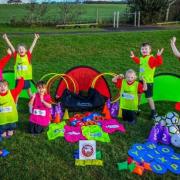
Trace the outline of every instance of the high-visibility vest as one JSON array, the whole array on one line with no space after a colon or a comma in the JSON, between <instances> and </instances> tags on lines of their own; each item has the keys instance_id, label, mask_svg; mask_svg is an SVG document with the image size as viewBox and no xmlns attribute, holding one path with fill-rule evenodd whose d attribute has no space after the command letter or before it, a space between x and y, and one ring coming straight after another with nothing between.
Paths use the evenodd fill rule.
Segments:
<instances>
[{"instance_id":1,"label":"high-visibility vest","mask_svg":"<svg viewBox=\"0 0 180 180\"><path fill-rule=\"evenodd\" d=\"M139 75L140 79L142 77L145 79L146 83L153 83L154 79L154 75L155 71L156 68L153 68L153 69L149 66L149 62L148 64L150 57L153 55L148 55L150 56L140 57L140 66Z\"/></svg>"},{"instance_id":2,"label":"high-visibility vest","mask_svg":"<svg viewBox=\"0 0 180 180\"><path fill-rule=\"evenodd\" d=\"M138 82L136 81L132 84L130 86L124 78L122 81L122 84L120 96L120 107L121 109L132 110L138 110Z\"/></svg>"},{"instance_id":3,"label":"high-visibility vest","mask_svg":"<svg viewBox=\"0 0 180 180\"><path fill-rule=\"evenodd\" d=\"M18 121L18 113L16 108L16 104L15 103L12 95L10 91L8 90L7 94L4 96L0 96L0 125L8 124L9 123L13 123Z\"/></svg>"},{"instance_id":4,"label":"high-visibility vest","mask_svg":"<svg viewBox=\"0 0 180 180\"><path fill-rule=\"evenodd\" d=\"M15 66L14 67L15 75L15 79L20 78L18 77L23 77L25 81L26 80L31 80L32 78L32 67L31 63L29 63L28 57L26 53L26 55L22 57L17 53Z\"/></svg>"}]
</instances>

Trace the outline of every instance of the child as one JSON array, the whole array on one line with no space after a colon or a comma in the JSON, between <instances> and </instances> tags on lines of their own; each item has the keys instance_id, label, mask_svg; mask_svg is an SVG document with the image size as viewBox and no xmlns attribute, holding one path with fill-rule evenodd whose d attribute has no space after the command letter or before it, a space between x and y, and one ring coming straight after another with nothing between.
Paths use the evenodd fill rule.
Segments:
<instances>
[{"instance_id":1,"label":"child","mask_svg":"<svg viewBox=\"0 0 180 180\"><path fill-rule=\"evenodd\" d=\"M17 97L20 93L23 88L24 84L24 79L22 78L20 79L19 80L17 86L13 90L9 90L8 86L8 82L5 80L0 80L0 133L2 137L7 137L12 136L16 127L16 123L18 120L18 113L16 107Z\"/></svg>"},{"instance_id":2,"label":"child","mask_svg":"<svg viewBox=\"0 0 180 180\"><path fill-rule=\"evenodd\" d=\"M30 122L30 133L34 134L38 134L42 132L44 128L48 126L50 122L50 114L51 104L51 98L49 94L47 94L46 84L42 81L39 81L37 84L37 88L38 92L37 93L33 95L29 103L29 108L31 109Z\"/></svg>"},{"instance_id":3,"label":"child","mask_svg":"<svg viewBox=\"0 0 180 180\"><path fill-rule=\"evenodd\" d=\"M7 55L0 60L0 80L4 79L3 78L2 74L3 72L3 70L6 64L7 64L11 57L12 53L10 49L7 50Z\"/></svg>"},{"instance_id":4,"label":"child","mask_svg":"<svg viewBox=\"0 0 180 180\"><path fill-rule=\"evenodd\" d=\"M153 119L157 116L157 115L154 102L152 96L153 98L153 85L155 69L162 64L162 59L161 54L162 54L164 50L163 48L159 51L158 49L157 55L155 58L152 54L151 56L151 47L149 43L143 43L141 47L141 51L142 57L139 58L135 56L133 51L131 51L131 56L130 56L133 60L136 63L140 65L139 76L139 78L144 78L147 84L147 89L145 92L145 97L147 98L151 111L150 118ZM140 96L139 94L139 104L140 102L141 94Z\"/></svg>"},{"instance_id":5,"label":"child","mask_svg":"<svg viewBox=\"0 0 180 180\"><path fill-rule=\"evenodd\" d=\"M171 43L170 44L173 52L176 57L180 60L180 53L176 47L175 42L176 44L176 37L174 37L171 39Z\"/></svg>"},{"instance_id":6,"label":"child","mask_svg":"<svg viewBox=\"0 0 180 180\"><path fill-rule=\"evenodd\" d=\"M171 47L173 52L176 57L180 60L180 53L176 47L175 42L176 44L176 37L173 37L170 42ZM177 102L175 106L175 109L178 111L180 111L180 102Z\"/></svg>"},{"instance_id":7,"label":"child","mask_svg":"<svg viewBox=\"0 0 180 180\"><path fill-rule=\"evenodd\" d=\"M30 84L30 80L32 80L32 67L31 60L32 52L34 48L39 37L39 34L35 34L34 36L34 40L29 50L27 50L25 45L22 44L18 45L17 50L17 52L14 47L11 43L6 34L4 34L3 37L6 42L11 49L14 55L15 60L15 64L14 68L15 74L16 83L17 85L17 80L19 77L23 77L25 81L24 84L24 89L27 89L29 97L31 97L32 93L31 92Z\"/></svg>"},{"instance_id":8,"label":"child","mask_svg":"<svg viewBox=\"0 0 180 180\"><path fill-rule=\"evenodd\" d=\"M139 84L136 80L136 74L134 70L130 69L127 72L126 70L125 79L123 75L121 75L115 76L112 80L112 82L116 83L116 87L120 88L121 89L120 94L120 106L122 110L122 117L124 121L128 121L130 123L135 123L136 121L136 112L138 109L138 93L141 94L147 88L146 85L145 81L143 79L143 84L139 82Z\"/></svg>"}]
</instances>

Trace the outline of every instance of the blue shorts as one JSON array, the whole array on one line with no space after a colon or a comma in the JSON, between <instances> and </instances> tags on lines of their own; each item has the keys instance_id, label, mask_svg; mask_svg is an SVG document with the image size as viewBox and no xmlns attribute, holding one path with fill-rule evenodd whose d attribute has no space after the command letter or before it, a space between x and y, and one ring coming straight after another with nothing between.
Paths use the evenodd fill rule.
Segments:
<instances>
[{"instance_id":1,"label":"blue shorts","mask_svg":"<svg viewBox=\"0 0 180 180\"><path fill-rule=\"evenodd\" d=\"M0 125L0 134L4 133L6 131L10 131L16 129L17 126L16 123L10 123L8 124Z\"/></svg>"},{"instance_id":2,"label":"blue shorts","mask_svg":"<svg viewBox=\"0 0 180 180\"><path fill-rule=\"evenodd\" d=\"M24 80L24 85L23 89L29 89L30 87L30 81L32 80ZM16 87L18 83L18 80L16 80Z\"/></svg>"}]
</instances>

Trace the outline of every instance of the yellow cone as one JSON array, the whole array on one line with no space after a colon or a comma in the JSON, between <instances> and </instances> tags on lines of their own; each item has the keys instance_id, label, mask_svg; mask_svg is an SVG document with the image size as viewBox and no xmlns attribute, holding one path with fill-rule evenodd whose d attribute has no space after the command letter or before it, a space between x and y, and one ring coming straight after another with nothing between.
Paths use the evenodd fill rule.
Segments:
<instances>
[{"instance_id":1,"label":"yellow cone","mask_svg":"<svg viewBox=\"0 0 180 180\"><path fill-rule=\"evenodd\" d=\"M123 109L119 108L118 115L119 118L122 118L122 110Z\"/></svg>"},{"instance_id":2,"label":"yellow cone","mask_svg":"<svg viewBox=\"0 0 180 180\"><path fill-rule=\"evenodd\" d=\"M64 115L63 118L65 120L69 119L69 116L68 109L65 109Z\"/></svg>"}]
</instances>

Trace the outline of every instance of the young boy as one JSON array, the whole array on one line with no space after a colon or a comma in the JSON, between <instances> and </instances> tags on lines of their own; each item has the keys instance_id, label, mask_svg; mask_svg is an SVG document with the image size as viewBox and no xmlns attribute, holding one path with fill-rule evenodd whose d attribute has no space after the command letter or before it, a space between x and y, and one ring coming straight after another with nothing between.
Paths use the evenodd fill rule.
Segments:
<instances>
[{"instance_id":1,"label":"young boy","mask_svg":"<svg viewBox=\"0 0 180 180\"><path fill-rule=\"evenodd\" d=\"M14 47L11 43L6 34L4 34L3 37L6 42L11 49L13 53L15 60L15 64L14 69L15 73L16 85L19 77L23 77L25 81L24 84L24 88L22 89L27 89L29 97L31 97L32 93L31 94L30 82L32 79L32 67L31 60L32 52L35 46L37 41L39 38L39 34L35 34L34 36L34 40L29 50L27 50L25 45L22 44L18 45L17 50L17 52Z\"/></svg>"},{"instance_id":2,"label":"young boy","mask_svg":"<svg viewBox=\"0 0 180 180\"><path fill-rule=\"evenodd\" d=\"M7 55L3 57L0 61L0 80L4 79L3 78L3 74L2 76L3 73L3 70L6 65L10 59L12 54L11 50L9 48L7 51Z\"/></svg>"},{"instance_id":3,"label":"young boy","mask_svg":"<svg viewBox=\"0 0 180 180\"><path fill-rule=\"evenodd\" d=\"M19 80L16 88L12 90L9 90L8 86L8 82L5 80L0 80L0 134L3 138L4 137L12 136L14 132L13 132L16 127L16 123L18 120L18 114L16 106L17 101L17 97L20 93L24 85L24 80L25 79L21 78Z\"/></svg>"},{"instance_id":4,"label":"young boy","mask_svg":"<svg viewBox=\"0 0 180 180\"><path fill-rule=\"evenodd\" d=\"M142 57L139 58L135 56L133 51L131 51L131 56L130 56L133 60L136 63L140 65L139 76L140 80L142 78L144 78L147 84L147 89L145 92L145 97L147 98L151 111L150 118L153 119L154 119L157 114L156 111L154 102L152 96L153 98L153 90L154 74L157 66L158 68L162 63L162 56L161 56L164 50L165 49L158 50L156 57L155 58L152 54L151 56L151 47L149 43L143 43L141 47L141 51ZM140 101L141 95L139 95L139 103L140 105Z\"/></svg>"},{"instance_id":5,"label":"young boy","mask_svg":"<svg viewBox=\"0 0 180 180\"><path fill-rule=\"evenodd\" d=\"M138 93L141 94L147 87L145 82L143 79L143 85L141 82L137 82L136 79L137 78L136 75L135 71L131 69L130 68L127 72L126 70L125 79L123 75L121 75L115 76L112 80L112 82L116 83L116 87L120 89L120 107L122 110L122 117L124 121L128 121L130 123L135 123L136 121L136 113L138 109Z\"/></svg>"}]
</instances>

